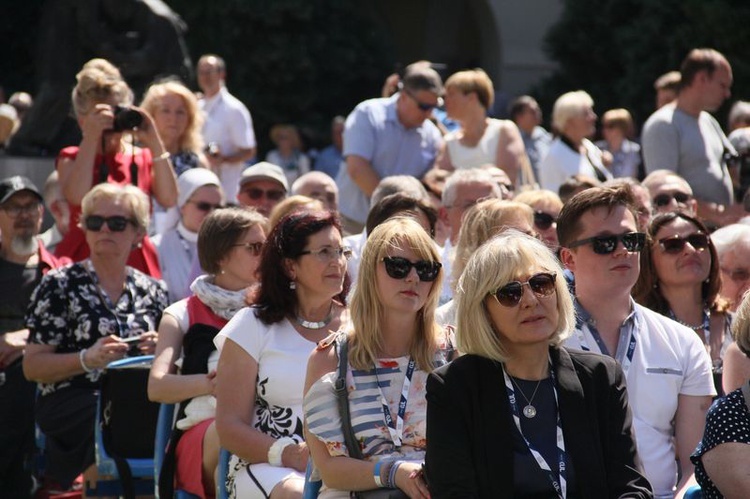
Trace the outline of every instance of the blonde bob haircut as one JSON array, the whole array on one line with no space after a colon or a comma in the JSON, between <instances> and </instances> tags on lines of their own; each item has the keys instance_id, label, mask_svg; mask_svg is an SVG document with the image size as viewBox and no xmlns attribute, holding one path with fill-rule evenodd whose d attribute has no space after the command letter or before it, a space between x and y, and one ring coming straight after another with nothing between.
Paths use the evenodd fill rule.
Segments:
<instances>
[{"instance_id":1,"label":"blonde bob haircut","mask_svg":"<svg viewBox=\"0 0 750 499\"><path fill-rule=\"evenodd\" d=\"M583 90L569 92L562 95L555 101L552 114L552 126L556 132L561 133L564 131L569 120L575 117L583 115L587 108L593 108L594 102L591 96Z\"/></svg>"},{"instance_id":2,"label":"blonde bob haircut","mask_svg":"<svg viewBox=\"0 0 750 499\"><path fill-rule=\"evenodd\" d=\"M495 199L489 199L478 203L467 210L462 219L452 271L454 278L451 286L455 290L465 265L473 253L483 244L506 229L513 228L513 223L520 219L526 219L529 225L533 227L533 211L531 207L521 202Z\"/></svg>"},{"instance_id":3,"label":"blonde bob haircut","mask_svg":"<svg viewBox=\"0 0 750 499\"><path fill-rule=\"evenodd\" d=\"M419 259L440 262L440 257L436 245L430 236L416 221L407 217L394 217L377 226L368 237L363 249L356 286L351 301L350 313L351 317L351 327L349 331L349 361L353 368L363 370L371 369L383 348L383 339L381 335L381 325L385 316L388 312L382 305L378 290L378 269L384 257L389 256L395 248L407 248L413 251ZM419 368L425 371L432 370L434 357L437 350L441 331L434 318L442 286L443 270L441 269L436 280L433 282L424 306L417 314L417 328L415 341L411 345L410 354L415 360Z\"/></svg>"},{"instance_id":4,"label":"blonde bob haircut","mask_svg":"<svg viewBox=\"0 0 750 499\"><path fill-rule=\"evenodd\" d=\"M476 93L479 102L485 110L490 108L494 101L494 91L493 84L491 80L484 70L478 68L473 70L460 71L451 75L445 83L445 89L455 88L465 95L472 93Z\"/></svg>"},{"instance_id":5,"label":"blonde bob haircut","mask_svg":"<svg viewBox=\"0 0 750 499\"><path fill-rule=\"evenodd\" d=\"M750 357L750 293L746 293L736 311L736 315L731 327L732 335L739 348L745 355Z\"/></svg>"},{"instance_id":6,"label":"blonde bob haircut","mask_svg":"<svg viewBox=\"0 0 750 499\"><path fill-rule=\"evenodd\" d=\"M491 322L485 303L488 296L499 288L529 272L547 271L557 273L555 283L559 318L556 330L549 338L549 344L554 347L560 346L566 338L570 336L575 326L575 317L572 299L563 275L563 270L555 256L541 241L514 230L508 230L489 241L478 249L469 260L460 279L454 298L457 304L456 315L457 319L456 328L457 347L462 354L474 354L500 362L505 362L509 357L500 340L498 327Z\"/></svg>"},{"instance_id":7,"label":"blonde bob haircut","mask_svg":"<svg viewBox=\"0 0 750 499\"><path fill-rule=\"evenodd\" d=\"M148 196L138 188L129 184L121 186L114 184L101 183L95 186L83 197L81 205L81 216L79 222L80 227L85 231L84 220L91 214L96 204L101 201L109 201L122 204L127 207L131 217L139 231L146 232L149 225L149 217L150 205Z\"/></svg>"},{"instance_id":8,"label":"blonde bob haircut","mask_svg":"<svg viewBox=\"0 0 750 499\"><path fill-rule=\"evenodd\" d=\"M181 99L186 110L188 122L185 131L179 139L178 148L182 151L190 151L198 155L202 154L204 143L202 132L204 119L196 97L187 87L178 81L171 80L152 84L148 89L140 106L152 116L155 116L163 98L169 95L175 95Z\"/></svg>"}]
</instances>

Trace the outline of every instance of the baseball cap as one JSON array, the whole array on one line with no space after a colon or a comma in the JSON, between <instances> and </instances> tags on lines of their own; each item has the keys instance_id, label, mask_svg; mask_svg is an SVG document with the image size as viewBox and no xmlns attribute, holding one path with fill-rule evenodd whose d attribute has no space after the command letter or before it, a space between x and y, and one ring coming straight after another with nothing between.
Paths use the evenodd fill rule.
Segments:
<instances>
[{"instance_id":1,"label":"baseball cap","mask_svg":"<svg viewBox=\"0 0 750 499\"><path fill-rule=\"evenodd\" d=\"M5 203L10 197L19 192L24 191L29 191L38 197L39 201L43 201L43 198L35 184L28 178L24 176L11 176L0 181L0 204Z\"/></svg>"},{"instance_id":2,"label":"baseball cap","mask_svg":"<svg viewBox=\"0 0 750 499\"><path fill-rule=\"evenodd\" d=\"M178 188L178 207L183 207L195 192L198 188L208 185L213 185L221 187L221 182L215 173L205 168L193 168L186 171L179 176L177 180Z\"/></svg>"},{"instance_id":3,"label":"baseball cap","mask_svg":"<svg viewBox=\"0 0 750 499\"><path fill-rule=\"evenodd\" d=\"M287 193L289 190L288 182L281 167L271 163L263 161L247 168L242 174L240 181L240 186L242 186L246 183L253 180L272 180L281 184Z\"/></svg>"}]
</instances>

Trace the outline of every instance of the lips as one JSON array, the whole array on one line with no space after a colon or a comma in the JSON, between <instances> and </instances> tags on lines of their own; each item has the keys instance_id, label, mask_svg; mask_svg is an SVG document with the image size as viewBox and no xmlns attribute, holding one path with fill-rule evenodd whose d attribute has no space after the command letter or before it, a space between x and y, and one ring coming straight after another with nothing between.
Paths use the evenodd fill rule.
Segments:
<instances>
[{"instance_id":1,"label":"lips","mask_svg":"<svg viewBox=\"0 0 750 499\"><path fill-rule=\"evenodd\" d=\"M631 266L626 264L621 264L616 266L615 266L610 269L612 271L623 271L630 270L631 268Z\"/></svg>"},{"instance_id":2,"label":"lips","mask_svg":"<svg viewBox=\"0 0 750 499\"><path fill-rule=\"evenodd\" d=\"M415 297L418 296L418 293L414 291L410 290L405 290L407 291L402 291L401 294L411 297Z\"/></svg>"},{"instance_id":3,"label":"lips","mask_svg":"<svg viewBox=\"0 0 750 499\"><path fill-rule=\"evenodd\" d=\"M537 322L542 320L545 319L545 315L537 315L524 319L521 323L526 324Z\"/></svg>"}]
</instances>

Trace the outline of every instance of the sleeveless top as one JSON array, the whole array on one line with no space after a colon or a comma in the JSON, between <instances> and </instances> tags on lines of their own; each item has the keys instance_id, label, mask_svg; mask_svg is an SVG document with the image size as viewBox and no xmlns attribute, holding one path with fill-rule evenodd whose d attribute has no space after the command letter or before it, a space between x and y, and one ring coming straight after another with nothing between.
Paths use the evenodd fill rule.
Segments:
<instances>
[{"instance_id":1,"label":"sleeveless top","mask_svg":"<svg viewBox=\"0 0 750 499\"><path fill-rule=\"evenodd\" d=\"M450 155L451 162L456 169L462 169L475 168L489 163L496 164L497 160L497 151L499 143L500 130L506 120L490 119L483 135L476 146L470 147L464 145L460 143L458 131L447 134L445 138L445 142Z\"/></svg>"}]
</instances>

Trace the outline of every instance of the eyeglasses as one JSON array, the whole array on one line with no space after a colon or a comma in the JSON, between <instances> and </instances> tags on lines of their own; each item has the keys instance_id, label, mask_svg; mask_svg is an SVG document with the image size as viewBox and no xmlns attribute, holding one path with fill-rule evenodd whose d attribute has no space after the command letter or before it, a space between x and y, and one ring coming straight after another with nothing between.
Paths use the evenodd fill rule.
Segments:
<instances>
[{"instance_id":1,"label":"eyeglasses","mask_svg":"<svg viewBox=\"0 0 750 499\"><path fill-rule=\"evenodd\" d=\"M663 193L656 196L652 199L653 204L657 207L664 207L669 205L673 199L679 204L684 204L692 198L692 196L686 193L680 192L674 192L672 193Z\"/></svg>"},{"instance_id":2,"label":"eyeglasses","mask_svg":"<svg viewBox=\"0 0 750 499\"><path fill-rule=\"evenodd\" d=\"M187 202L195 205L198 210L205 212L209 212L218 209L223 208L223 205L219 204L213 204L208 202L198 201L193 201L191 200Z\"/></svg>"},{"instance_id":3,"label":"eyeglasses","mask_svg":"<svg viewBox=\"0 0 750 499\"><path fill-rule=\"evenodd\" d=\"M93 232L99 232L105 223L111 232L123 232L129 223L136 227L136 221L122 216L117 216L105 217L97 215L92 215L87 217L86 218L84 224L86 229Z\"/></svg>"},{"instance_id":4,"label":"eyeglasses","mask_svg":"<svg viewBox=\"0 0 750 499\"><path fill-rule=\"evenodd\" d=\"M35 214L38 210L40 206L40 202L33 202L29 204L23 205L10 204L6 206L2 206L1 209L7 213L9 217L13 218L17 218L20 214L30 215Z\"/></svg>"},{"instance_id":5,"label":"eyeglasses","mask_svg":"<svg viewBox=\"0 0 750 499\"><path fill-rule=\"evenodd\" d=\"M265 243L263 242L246 242L232 245L235 247L244 247L248 251L254 256L259 256Z\"/></svg>"},{"instance_id":6,"label":"eyeglasses","mask_svg":"<svg viewBox=\"0 0 750 499\"><path fill-rule=\"evenodd\" d=\"M659 239L659 244L664 252L670 254L678 254L683 251L683 250L688 242L696 251L703 251L709 247L709 235L700 232L689 235L684 238L676 235L668 238Z\"/></svg>"},{"instance_id":7,"label":"eyeglasses","mask_svg":"<svg viewBox=\"0 0 750 499\"><path fill-rule=\"evenodd\" d=\"M414 94L410 91L405 88L404 87L404 91L408 96L414 100L418 108L423 112L432 111L434 108L442 106L442 98L438 97L437 102L434 104L424 103L418 100Z\"/></svg>"},{"instance_id":8,"label":"eyeglasses","mask_svg":"<svg viewBox=\"0 0 750 499\"><path fill-rule=\"evenodd\" d=\"M334 247L324 247L317 250L309 250L300 252L300 255L313 255L323 262L329 262L336 259L340 259L342 256L348 261L352 255L352 249L349 247L332 248Z\"/></svg>"},{"instance_id":9,"label":"eyeglasses","mask_svg":"<svg viewBox=\"0 0 750 499\"><path fill-rule=\"evenodd\" d=\"M420 260L416 262L412 262L405 258L401 257L385 257L381 260L384 262L386 272L392 279L403 279L407 277L413 267L414 268L420 281L425 282L431 282L435 280L439 274L442 264L439 262L424 260Z\"/></svg>"},{"instance_id":10,"label":"eyeglasses","mask_svg":"<svg viewBox=\"0 0 750 499\"><path fill-rule=\"evenodd\" d=\"M241 192L248 196L251 200L258 200L264 196L268 199L272 201L278 201L282 199L285 195L285 191L281 190L265 190L258 188L253 188L242 189Z\"/></svg>"},{"instance_id":11,"label":"eyeglasses","mask_svg":"<svg viewBox=\"0 0 750 499\"><path fill-rule=\"evenodd\" d=\"M534 223L536 227L542 230L548 230L556 221L556 217L544 212L540 211L536 211L534 214Z\"/></svg>"},{"instance_id":12,"label":"eyeglasses","mask_svg":"<svg viewBox=\"0 0 750 499\"><path fill-rule=\"evenodd\" d=\"M616 235L606 235L596 236L572 242L566 246L569 248L573 248L587 244L592 244L592 248L595 254L605 255L613 253L617 248L620 241L628 252L640 252L645 245L646 237L645 233L635 232Z\"/></svg>"},{"instance_id":13,"label":"eyeglasses","mask_svg":"<svg viewBox=\"0 0 750 499\"><path fill-rule=\"evenodd\" d=\"M539 298L547 297L555 293L556 273L537 273L532 276L525 282L513 281L498 289L492 294L499 304L508 307L513 307L518 305L524 293L524 286L528 285L532 292Z\"/></svg>"},{"instance_id":14,"label":"eyeglasses","mask_svg":"<svg viewBox=\"0 0 750 499\"><path fill-rule=\"evenodd\" d=\"M744 268L730 269L732 270L722 267L720 269L723 273L728 275L731 280L737 282L742 282L750 280L750 270Z\"/></svg>"}]
</instances>

